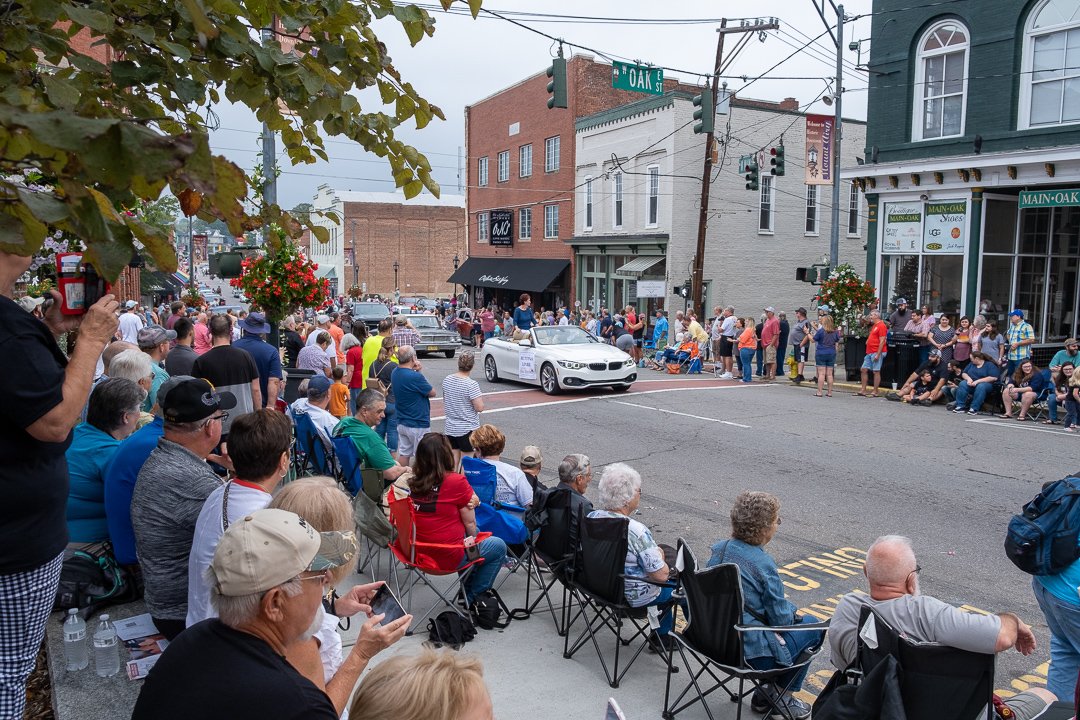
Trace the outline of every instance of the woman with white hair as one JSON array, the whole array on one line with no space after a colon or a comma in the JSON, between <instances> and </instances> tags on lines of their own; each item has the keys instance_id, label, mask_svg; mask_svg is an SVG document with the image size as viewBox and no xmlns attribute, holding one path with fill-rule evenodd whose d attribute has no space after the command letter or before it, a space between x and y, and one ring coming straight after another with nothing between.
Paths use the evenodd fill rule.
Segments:
<instances>
[{"instance_id":1,"label":"woman with white hair","mask_svg":"<svg viewBox=\"0 0 1080 720\"><path fill-rule=\"evenodd\" d=\"M589 512L588 518L625 518L628 523L628 548L623 571L626 576L624 591L628 604L634 607L658 606L660 610L660 628L650 640L650 646L655 650L672 648L671 639L667 637L673 627L673 615L671 609L672 586L663 587L651 583L666 583L669 579L670 571L661 548L657 544L647 526L631 517L640 504L642 479L638 472L625 463L615 463L605 468L599 482L599 509Z\"/></svg>"}]
</instances>

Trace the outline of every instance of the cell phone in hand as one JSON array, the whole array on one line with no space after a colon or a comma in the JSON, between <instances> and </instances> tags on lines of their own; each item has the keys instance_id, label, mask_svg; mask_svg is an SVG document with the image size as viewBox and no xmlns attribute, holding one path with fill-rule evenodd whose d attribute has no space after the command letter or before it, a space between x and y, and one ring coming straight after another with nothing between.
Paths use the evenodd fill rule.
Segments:
<instances>
[{"instance_id":1,"label":"cell phone in hand","mask_svg":"<svg viewBox=\"0 0 1080 720\"><path fill-rule=\"evenodd\" d=\"M384 583L377 591L370 604L372 616L381 614L385 615L379 624L384 625L392 622L404 616L406 613L398 600L390 589L389 585Z\"/></svg>"},{"instance_id":2,"label":"cell phone in hand","mask_svg":"<svg viewBox=\"0 0 1080 720\"><path fill-rule=\"evenodd\" d=\"M627 720L614 698L609 698L604 720Z\"/></svg>"}]
</instances>

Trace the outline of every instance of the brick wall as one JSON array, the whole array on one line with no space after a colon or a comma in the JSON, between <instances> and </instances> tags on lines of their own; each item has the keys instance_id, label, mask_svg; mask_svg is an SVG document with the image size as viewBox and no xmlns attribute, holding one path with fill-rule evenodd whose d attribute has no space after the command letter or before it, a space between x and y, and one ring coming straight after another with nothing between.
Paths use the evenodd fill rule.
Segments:
<instances>
[{"instance_id":1,"label":"brick wall","mask_svg":"<svg viewBox=\"0 0 1080 720\"><path fill-rule=\"evenodd\" d=\"M101 39L91 37L90 32L84 28L69 40L69 45L75 52L92 58L104 64L109 64L117 59L117 54L112 47L105 44L95 44ZM56 27L65 30L69 28L72 23L66 22L57 23Z\"/></svg>"}]
</instances>

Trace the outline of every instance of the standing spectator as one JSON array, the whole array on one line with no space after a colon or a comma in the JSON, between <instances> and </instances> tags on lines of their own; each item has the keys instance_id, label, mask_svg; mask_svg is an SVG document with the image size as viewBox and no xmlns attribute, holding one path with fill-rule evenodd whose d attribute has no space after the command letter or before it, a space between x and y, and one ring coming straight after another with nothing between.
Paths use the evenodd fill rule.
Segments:
<instances>
[{"instance_id":1,"label":"standing spectator","mask_svg":"<svg viewBox=\"0 0 1080 720\"><path fill-rule=\"evenodd\" d=\"M1031 358L1031 347L1035 341L1035 335L1032 325L1025 321L1023 311L1015 308L1009 315L1010 325L1007 331L1007 355L1006 376L1012 376L1017 368L1022 362Z\"/></svg>"},{"instance_id":2,"label":"standing spectator","mask_svg":"<svg viewBox=\"0 0 1080 720\"><path fill-rule=\"evenodd\" d=\"M646 315L643 313L637 313L633 305L628 305L626 309L626 329L630 331L633 337L633 349L631 354L636 362L640 362L643 355L642 347L646 321Z\"/></svg>"},{"instance_id":3,"label":"standing spectator","mask_svg":"<svg viewBox=\"0 0 1080 720\"><path fill-rule=\"evenodd\" d=\"M889 315L888 321L891 332L897 332L904 331L908 323L912 318L912 311L908 309L908 303L905 298L901 297L896 299L895 303L896 307L895 311Z\"/></svg>"},{"instance_id":4,"label":"standing spectator","mask_svg":"<svg viewBox=\"0 0 1080 720\"><path fill-rule=\"evenodd\" d=\"M472 352L463 352L457 357L458 371L445 377L442 383L445 422L444 431L448 438L454 455L455 468L460 468L462 455L472 455L473 447L469 439L473 431L480 427L479 413L485 408L480 385L470 375L476 361Z\"/></svg>"},{"instance_id":5,"label":"standing spectator","mask_svg":"<svg viewBox=\"0 0 1080 720\"><path fill-rule=\"evenodd\" d=\"M532 308L531 296L527 293L522 293L519 298L519 306L513 311L513 322L515 329L513 340L519 340L527 336L530 329L536 324Z\"/></svg>"},{"instance_id":6,"label":"standing spectator","mask_svg":"<svg viewBox=\"0 0 1080 720\"><path fill-rule=\"evenodd\" d=\"M364 345L368 338L361 340L354 335L348 333L343 340L343 344L345 351L345 380L349 394L349 407L350 413L355 413L355 399L364 387L364 379L362 375L364 365L363 360ZM358 325L366 330L366 326L362 324Z\"/></svg>"},{"instance_id":7,"label":"standing spectator","mask_svg":"<svg viewBox=\"0 0 1080 720\"><path fill-rule=\"evenodd\" d=\"M1046 385L1046 379L1038 367L1028 358L1019 363L1014 373L1005 377L1005 386L1002 392L1003 403L1005 412L997 417L1002 418L1012 418L1013 402L1020 402L1020 410L1016 420L1021 421L1026 421L1028 411Z\"/></svg>"},{"instance_id":8,"label":"standing spectator","mask_svg":"<svg viewBox=\"0 0 1080 720\"><path fill-rule=\"evenodd\" d=\"M764 379L770 382L775 380L777 365L777 350L779 345L780 329L780 323L773 306L765 308L766 319L762 327L760 338L764 356Z\"/></svg>"},{"instance_id":9,"label":"standing spectator","mask_svg":"<svg viewBox=\"0 0 1080 720\"><path fill-rule=\"evenodd\" d=\"M339 365L343 366L345 362L344 350L342 348L342 343L345 333L341 326L340 314L332 311L329 315L330 321L326 328L330 334L334 342L335 352L335 358L334 367Z\"/></svg>"},{"instance_id":10,"label":"standing spectator","mask_svg":"<svg viewBox=\"0 0 1080 720\"><path fill-rule=\"evenodd\" d=\"M755 333L757 340L757 345L755 351L756 376L761 377L765 377L764 354L763 346L761 340L762 333L766 319L763 313L755 325Z\"/></svg>"},{"instance_id":11,"label":"standing spectator","mask_svg":"<svg viewBox=\"0 0 1080 720\"><path fill-rule=\"evenodd\" d=\"M175 330L175 325L178 320L182 318L186 318L186 307L184 302L180 300L176 300L171 303L170 308L171 313L164 323L164 328L171 330Z\"/></svg>"},{"instance_id":12,"label":"standing spectator","mask_svg":"<svg viewBox=\"0 0 1080 720\"><path fill-rule=\"evenodd\" d=\"M997 368L986 355L980 352L972 353L969 364L962 370L961 379L956 388L954 412L975 415L979 414L982 405L997 379Z\"/></svg>"},{"instance_id":13,"label":"standing spectator","mask_svg":"<svg viewBox=\"0 0 1080 720\"><path fill-rule=\"evenodd\" d=\"M419 334L413 327L406 316L402 315L398 315L395 320L395 326L391 334L397 347L408 346L416 347L420 344L421 338Z\"/></svg>"},{"instance_id":14,"label":"standing spectator","mask_svg":"<svg viewBox=\"0 0 1080 720\"><path fill-rule=\"evenodd\" d=\"M654 349L659 350L666 342L668 336L669 324L664 311L658 309L656 312L656 320L654 327L652 338ZM595 325L595 320L590 317L590 321ZM589 332L593 332L593 330L586 328Z\"/></svg>"},{"instance_id":15,"label":"standing spectator","mask_svg":"<svg viewBox=\"0 0 1080 720\"><path fill-rule=\"evenodd\" d=\"M109 539L105 505L105 477L106 469L121 441L134 432L140 415L139 408L147 393L141 387L129 380L120 378L110 378L98 384L90 396L86 421L75 427L72 441L65 454L70 476L70 486L66 512L69 541L79 543L99 543Z\"/></svg>"},{"instance_id":16,"label":"standing spectator","mask_svg":"<svg viewBox=\"0 0 1080 720\"><path fill-rule=\"evenodd\" d=\"M836 347L841 339L840 332L836 330L833 320L829 314L821 317L820 325L815 332L813 339L816 347L815 354L815 362L817 381L817 391L816 396L821 397L826 381L828 385L826 397L832 397L834 378L836 354Z\"/></svg>"},{"instance_id":17,"label":"standing spectator","mask_svg":"<svg viewBox=\"0 0 1080 720\"><path fill-rule=\"evenodd\" d=\"M937 324L929 331L929 341L932 347L940 350L942 362L947 363L953 359L953 349L956 342L956 332L951 326L950 317L942 312Z\"/></svg>"},{"instance_id":18,"label":"standing spectator","mask_svg":"<svg viewBox=\"0 0 1080 720\"><path fill-rule=\"evenodd\" d=\"M544 486L539 480L543 460L541 451L539 447L532 445L524 447L519 459L519 466L534 490Z\"/></svg>"},{"instance_id":19,"label":"standing spectator","mask_svg":"<svg viewBox=\"0 0 1080 720\"><path fill-rule=\"evenodd\" d=\"M1047 677L1047 689L1060 698L1067 698L1075 695L1080 664L1080 601L1076 591L1080 584L1080 559L1071 564L1059 573L1034 577L1032 583L1035 596L1044 615L1051 634L1050 643L1050 667Z\"/></svg>"},{"instance_id":20,"label":"standing spectator","mask_svg":"<svg viewBox=\"0 0 1080 720\"><path fill-rule=\"evenodd\" d=\"M611 343L613 338L614 320L609 312L606 308L602 308L600 319L598 323L600 337L604 342Z\"/></svg>"},{"instance_id":21,"label":"standing spectator","mask_svg":"<svg viewBox=\"0 0 1080 720\"><path fill-rule=\"evenodd\" d=\"M271 329L261 312L251 312L239 325L244 335L233 344L232 348L246 351L252 358L258 371L260 392L262 403L256 405L255 409L262 407L275 407L282 385L283 375L279 350L264 339Z\"/></svg>"},{"instance_id":22,"label":"standing spectator","mask_svg":"<svg viewBox=\"0 0 1080 720\"><path fill-rule=\"evenodd\" d=\"M785 312L781 311L777 315L779 323L779 328L777 348L777 364L774 368L773 373L774 380L778 371L782 376L787 374L783 369L786 364L788 342L790 334L790 326Z\"/></svg>"},{"instance_id":23,"label":"standing spectator","mask_svg":"<svg viewBox=\"0 0 1080 720\"><path fill-rule=\"evenodd\" d=\"M1047 396L1048 419L1043 424L1058 425L1057 414L1058 407L1064 405L1070 394L1069 382L1075 370L1075 365L1069 361L1065 361L1056 372L1050 372L1053 386ZM1066 428L1075 423L1075 418L1072 423L1067 423Z\"/></svg>"},{"instance_id":24,"label":"standing spectator","mask_svg":"<svg viewBox=\"0 0 1080 720\"><path fill-rule=\"evenodd\" d=\"M668 345L677 345L676 334L684 332L684 326L683 322L685 314L683 310L677 310L675 316L674 322L670 324Z\"/></svg>"},{"instance_id":25,"label":"standing spectator","mask_svg":"<svg viewBox=\"0 0 1080 720\"><path fill-rule=\"evenodd\" d=\"M734 379L734 357L736 353L737 338L736 327L738 320L735 316L733 306L726 306L722 312L720 332L719 357L722 364L722 369L719 374L719 379Z\"/></svg>"},{"instance_id":26,"label":"standing spectator","mask_svg":"<svg viewBox=\"0 0 1080 720\"><path fill-rule=\"evenodd\" d=\"M222 483L206 461L221 440L223 423L228 417L226 410L236 407L236 399L230 392L217 392L207 380L197 379L180 383L166 394L162 410L164 418L164 435L139 472L131 502L131 519L135 534L137 553L145 585L145 603L156 626L170 641L184 630L187 611L187 568L196 522L204 501ZM225 457L216 459L228 463Z\"/></svg>"},{"instance_id":27,"label":"standing spectator","mask_svg":"<svg viewBox=\"0 0 1080 720\"><path fill-rule=\"evenodd\" d=\"M802 382L806 379L803 374L805 365L809 358L810 337L811 327L807 317L807 309L800 306L796 311L796 321L791 333L791 342L792 352L796 365L796 371L792 379L797 384Z\"/></svg>"},{"instance_id":28,"label":"standing spectator","mask_svg":"<svg viewBox=\"0 0 1080 720\"><path fill-rule=\"evenodd\" d=\"M482 333L481 348L483 343L494 336L495 332L495 315L489 305L481 310L479 314L480 328Z\"/></svg>"},{"instance_id":29,"label":"standing spectator","mask_svg":"<svg viewBox=\"0 0 1080 720\"><path fill-rule=\"evenodd\" d=\"M364 343L362 354L362 389L366 389L371 366L378 357L381 349L384 343L384 338L392 337L393 321L389 318L385 318L379 322L377 334L370 337Z\"/></svg>"},{"instance_id":30,"label":"standing spectator","mask_svg":"<svg viewBox=\"0 0 1080 720\"><path fill-rule=\"evenodd\" d=\"M332 382L329 394L328 412L339 420L344 417L350 414L349 389L347 385L344 381L344 369L341 365L332 369Z\"/></svg>"},{"instance_id":31,"label":"standing spectator","mask_svg":"<svg viewBox=\"0 0 1080 720\"><path fill-rule=\"evenodd\" d=\"M932 348L929 339L929 335L937 321L930 309L928 305L923 305L917 316L913 311L911 328L912 336L919 342L920 364L924 364L927 360L929 356L929 352Z\"/></svg>"},{"instance_id":32,"label":"standing spectator","mask_svg":"<svg viewBox=\"0 0 1080 720\"><path fill-rule=\"evenodd\" d=\"M229 319L221 315L215 315L210 321L210 329L213 340L213 348L198 358L193 366L192 373L197 378L205 378L218 392L229 392L235 401L233 417L262 407L259 370L254 360L247 351L231 346L231 329ZM227 438L232 420L227 416L222 422L221 433L223 439Z\"/></svg>"},{"instance_id":33,"label":"standing spectator","mask_svg":"<svg viewBox=\"0 0 1080 720\"><path fill-rule=\"evenodd\" d=\"M282 322L282 331L284 338L285 368L295 368L298 356L300 351L304 346L304 342L296 328L296 321L294 316L290 315Z\"/></svg>"},{"instance_id":34,"label":"standing spectator","mask_svg":"<svg viewBox=\"0 0 1080 720\"><path fill-rule=\"evenodd\" d=\"M321 330L313 330L310 337L315 341L306 345L300 352L297 359L297 369L310 370L329 378L332 370L331 362L326 353L333 341L328 332Z\"/></svg>"},{"instance_id":35,"label":"standing spectator","mask_svg":"<svg viewBox=\"0 0 1080 720\"><path fill-rule=\"evenodd\" d=\"M146 326L145 321L137 311L138 304L133 300L128 300L124 306L124 312L120 315L119 322L119 333L123 341L135 344L137 344L139 331Z\"/></svg>"},{"instance_id":36,"label":"standing spectator","mask_svg":"<svg viewBox=\"0 0 1080 720\"><path fill-rule=\"evenodd\" d=\"M881 320L880 313L876 310L872 310L868 318L870 330L866 343L865 355L861 370L862 387L855 395L865 397L879 397L879 390L881 375L881 370L887 351L886 340L889 326ZM873 392L867 393L868 377L869 372L873 372Z\"/></svg>"},{"instance_id":37,"label":"standing spectator","mask_svg":"<svg viewBox=\"0 0 1080 720\"><path fill-rule=\"evenodd\" d=\"M718 377L722 372L722 363L720 358L723 316L720 306L715 306L713 312L713 321L709 324L710 346L711 354L714 364L714 372Z\"/></svg>"},{"instance_id":38,"label":"standing spectator","mask_svg":"<svg viewBox=\"0 0 1080 720\"><path fill-rule=\"evenodd\" d=\"M331 325L330 317L325 314L321 314L316 317L316 329L309 334L306 340L306 346L310 347L317 342L320 332L325 332L329 342L323 350L329 361L329 368L331 369L337 365L337 345L329 329Z\"/></svg>"},{"instance_id":39,"label":"standing spectator","mask_svg":"<svg viewBox=\"0 0 1080 720\"><path fill-rule=\"evenodd\" d=\"M399 367L394 370L391 376L396 402L398 429L398 462L407 466L416 454L416 449L422 437L430 431L430 399L436 395L435 390L422 374L422 366L416 356L414 348L410 346L398 346L397 353Z\"/></svg>"},{"instance_id":40,"label":"standing spectator","mask_svg":"<svg viewBox=\"0 0 1080 720\"><path fill-rule=\"evenodd\" d=\"M392 454L396 454L398 445L397 417L396 402L392 382L392 373L397 367L397 363L392 358L396 347L392 337L384 337L382 341L382 347L377 358L369 370L369 389L373 389L381 393L384 397L385 403L384 414L382 418L374 427L375 433L386 443L387 447Z\"/></svg>"},{"instance_id":41,"label":"standing spectator","mask_svg":"<svg viewBox=\"0 0 1080 720\"><path fill-rule=\"evenodd\" d=\"M192 321L185 317L180 317L174 323L172 332L176 333L175 344L169 352L165 359L165 370L169 376L182 375L190 375L194 362L198 356L193 349L194 335L194 327Z\"/></svg>"},{"instance_id":42,"label":"standing spectator","mask_svg":"<svg viewBox=\"0 0 1080 720\"><path fill-rule=\"evenodd\" d=\"M621 315L616 315L611 334L615 347L631 355L634 347L634 342L632 334L625 328L625 320Z\"/></svg>"},{"instance_id":43,"label":"standing spectator","mask_svg":"<svg viewBox=\"0 0 1080 720\"><path fill-rule=\"evenodd\" d=\"M995 322L987 322L980 333L979 338L979 350L985 355L996 365L999 371L1002 367L1005 348L1004 338L997 330Z\"/></svg>"},{"instance_id":44,"label":"standing spectator","mask_svg":"<svg viewBox=\"0 0 1080 720\"><path fill-rule=\"evenodd\" d=\"M956 340L953 347L953 359L957 361L961 366L965 366L968 362L972 351L972 337L974 330L971 322L965 315L959 319L956 331Z\"/></svg>"},{"instance_id":45,"label":"standing spectator","mask_svg":"<svg viewBox=\"0 0 1080 720\"><path fill-rule=\"evenodd\" d=\"M196 354L201 355L209 351L212 347L213 343L209 327L209 318L205 312L201 312L197 315L194 330L194 350ZM230 326L230 334L231 332L231 319L228 319Z\"/></svg>"},{"instance_id":46,"label":"standing spectator","mask_svg":"<svg viewBox=\"0 0 1080 720\"><path fill-rule=\"evenodd\" d=\"M155 403L158 390L165 381L169 378L169 374L162 365L170 351L170 342L177 338L175 331L166 330L159 326L144 327L138 334L138 347L151 359L151 368L153 375L151 386L143 403L143 411L149 412Z\"/></svg>"},{"instance_id":47,"label":"standing spectator","mask_svg":"<svg viewBox=\"0 0 1080 720\"><path fill-rule=\"evenodd\" d=\"M752 382L752 377L754 357L758 346L758 337L753 318L747 316L743 321L743 329L739 339L738 346L742 368L742 382L747 383Z\"/></svg>"}]
</instances>

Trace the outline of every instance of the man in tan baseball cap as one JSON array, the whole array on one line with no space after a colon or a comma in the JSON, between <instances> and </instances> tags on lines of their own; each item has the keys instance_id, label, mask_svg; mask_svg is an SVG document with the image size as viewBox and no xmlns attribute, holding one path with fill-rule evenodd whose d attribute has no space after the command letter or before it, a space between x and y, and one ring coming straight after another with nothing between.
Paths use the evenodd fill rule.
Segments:
<instances>
[{"instance_id":1,"label":"man in tan baseball cap","mask_svg":"<svg viewBox=\"0 0 1080 720\"><path fill-rule=\"evenodd\" d=\"M212 602L220 617L192 625L175 638L148 676L132 714L133 719L215 717L295 717L335 719L339 714L324 690L294 668L286 657L290 650L313 636L320 626L320 603L331 582L330 569L343 565L356 556L357 545L354 533L316 532L301 516L279 509L264 509L251 513L228 527L217 546L207 576Z\"/></svg>"},{"instance_id":2,"label":"man in tan baseball cap","mask_svg":"<svg viewBox=\"0 0 1080 720\"><path fill-rule=\"evenodd\" d=\"M537 490L542 464L542 454L540 448L533 445L529 445L524 448L521 454L519 464L520 468L525 474L527 479L534 490ZM544 487L541 483L538 487Z\"/></svg>"}]
</instances>

